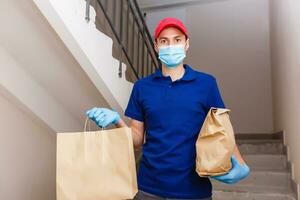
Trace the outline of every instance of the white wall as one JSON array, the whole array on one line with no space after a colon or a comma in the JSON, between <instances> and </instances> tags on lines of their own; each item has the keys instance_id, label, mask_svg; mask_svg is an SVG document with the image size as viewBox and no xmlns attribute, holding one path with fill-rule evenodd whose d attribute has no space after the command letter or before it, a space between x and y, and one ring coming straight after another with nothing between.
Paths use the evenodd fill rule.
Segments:
<instances>
[{"instance_id":1,"label":"white wall","mask_svg":"<svg viewBox=\"0 0 300 200\"><path fill-rule=\"evenodd\" d=\"M300 130L299 132L300 94L299 90L300 82L300 1L296 0L270 0L271 32L272 72L272 77L274 88L273 92L274 102L274 118L275 130L285 130L285 142L288 147L288 158L293 164L294 173L292 175L299 185L300 179Z\"/></svg>"},{"instance_id":2,"label":"white wall","mask_svg":"<svg viewBox=\"0 0 300 200\"><path fill-rule=\"evenodd\" d=\"M97 59L96 65L92 65L90 60L81 51L73 37L65 36L65 39L73 42L76 58L70 51L36 6L33 1L23 0L5 0L0 2L0 136L0 200L55 200L55 176L56 132L83 131L84 121L86 117L84 113L93 106L104 107L109 107L116 104L122 116L124 106L128 101L132 84L126 81L124 76L120 80L117 70L119 66L117 59L110 63L111 57L111 40L93 28L95 35L100 34L100 43L99 47L102 51L93 50L93 59ZM102 52L105 52L106 59L99 71L94 70L93 79L85 72L88 66L90 70L96 67L100 68ZM102 74L108 82L103 83L101 76L97 72L103 72ZM110 91L109 85L115 82L114 91ZM121 98L108 102L112 98L116 98L120 94ZM92 29L93 24L83 24ZM64 29L62 34L66 34L68 30ZM39 1L39 3L46 3L50 1ZM77 3L81 3L85 0L78 0ZM79 30L87 31L84 27ZM123 86L118 89L118 84ZM81 58L81 64L77 58ZM112 95L117 92L117 96ZM95 38L87 38L92 40Z\"/></svg>"},{"instance_id":3,"label":"white wall","mask_svg":"<svg viewBox=\"0 0 300 200\"><path fill-rule=\"evenodd\" d=\"M31 115L14 104L11 98L1 90L0 97L0 111L1 115L0 126L0 186L0 199L7 200L53 200L56 198L55 187L55 170L56 136L50 129L39 122Z\"/></svg>"},{"instance_id":4,"label":"white wall","mask_svg":"<svg viewBox=\"0 0 300 200\"><path fill-rule=\"evenodd\" d=\"M223 99L227 107L231 109L232 122L237 133L268 133L273 132L273 123L271 75L269 44L269 9L267 0L207 0L205 1L191 1L181 4L173 4L169 2L169 7L163 4L164 8L154 7L158 2L146 2L142 6L147 14L147 20L152 34L156 23L163 17L177 17L185 21L189 32L191 46L187 58L185 62L190 65L195 69L213 74L217 78Z\"/></svg>"},{"instance_id":5,"label":"white wall","mask_svg":"<svg viewBox=\"0 0 300 200\"><path fill-rule=\"evenodd\" d=\"M58 132L69 131L80 131L83 127L85 117L84 112L93 106L108 106L104 95L98 90L82 68L37 8L32 1L24 0L6 0L0 2L0 23L2 27L0 31L0 86L7 90L18 99L36 115L40 117L51 129ZM6 116L0 115L0 120Z\"/></svg>"},{"instance_id":6,"label":"white wall","mask_svg":"<svg viewBox=\"0 0 300 200\"><path fill-rule=\"evenodd\" d=\"M42 1L34 0L33 1L52 27L56 32L91 80L107 101L109 105L121 113L125 110L133 84L131 82L127 81L124 75L126 68L125 64L122 64L122 77L118 77L119 67L119 61L112 57L112 39L96 29L95 20L96 12L90 5L90 21L86 22L85 18L86 0L63 0L65 1L57 0Z\"/></svg>"}]
</instances>

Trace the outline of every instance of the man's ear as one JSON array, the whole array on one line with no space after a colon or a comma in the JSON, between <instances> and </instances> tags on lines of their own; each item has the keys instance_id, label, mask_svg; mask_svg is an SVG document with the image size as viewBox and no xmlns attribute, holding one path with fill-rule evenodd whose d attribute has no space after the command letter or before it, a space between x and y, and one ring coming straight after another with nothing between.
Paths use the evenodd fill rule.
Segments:
<instances>
[{"instance_id":1,"label":"man's ear","mask_svg":"<svg viewBox=\"0 0 300 200\"><path fill-rule=\"evenodd\" d=\"M189 48L189 37L186 41L185 51L186 49L186 52Z\"/></svg>"},{"instance_id":2,"label":"man's ear","mask_svg":"<svg viewBox=\"0 0 300 200\"><path fill-rule=\"evenodd\" d=\"M154 48L157 54L159 51L158 46L156 40L154 43Z\"/></svg>"}]
</instances>

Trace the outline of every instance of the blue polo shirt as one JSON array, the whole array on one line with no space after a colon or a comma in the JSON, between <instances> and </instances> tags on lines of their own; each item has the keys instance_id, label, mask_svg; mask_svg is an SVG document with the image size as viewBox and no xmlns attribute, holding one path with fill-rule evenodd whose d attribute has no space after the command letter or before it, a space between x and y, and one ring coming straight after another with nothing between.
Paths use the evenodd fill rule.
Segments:
<instances>
[{"instance_id":1,"label":"blue polo shirt","mask_svg":"<svg viewBox=\"0 0 300 200\"><path fill-rule=\"evenodd\" d=\"M200 177L195 170L196 148L195 144L202 125L207 113L211 107L215 107L226 108L221 97L215 77L209 74L192 69L189 65L184 64L185 71L183 77L172 82L171 76L163 76L161 69L157 69L155 73L140 79L134 83L130 98L124 114L133 119L144 122L146 133L146 141L142 148L143 152L138 173L138 188L146 192L159 196L167 198L183 198L187 199L206 198L212 196L212 186L209 178Z\"/></svg>"}]
</instances>

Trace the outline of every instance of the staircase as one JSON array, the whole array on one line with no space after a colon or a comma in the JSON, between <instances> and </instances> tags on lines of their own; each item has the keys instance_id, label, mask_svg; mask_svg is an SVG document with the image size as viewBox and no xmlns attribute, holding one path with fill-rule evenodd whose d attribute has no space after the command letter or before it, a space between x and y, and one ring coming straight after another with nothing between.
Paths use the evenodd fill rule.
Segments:
<instances>
[{"instance_id":1,"label":"staircase","mask_svg":"<svg viewBox=\"0 0 300 200\"><path fill-rule=\"evenodd\" d=\"M89 89L79 94L77 98L64 92L59 92L58 88L65 92L65 87L59 87L57 81L56 85L51 87L53 91L64 97L59 97L70 109L69 113L76 113L77 123L75 119L67 123L64 123L56 117L51 117L55 120L43 119L47 124L54 122L51 126L57 132L77 130L82 130L83 113L93 105L103 107L112 108L121 114L127 125L130 121L124 115L124 111L127 105L132 88L135 81L152 73L160 67L153 45L152 39L136 0L63 0L50 0L46 1L32 0L34 5L32 5L41 16L31 17L41 19L45 24L55 35L59 41L64 46L64 50L77 66L82 73L79 73L77 69L70 67L76 73L86 77L89 81L81 79L74 82L80 86L75 87L77 89L90 82L96 91ZM72 86L76 85L70 82L71 73L65 73L67 77L62 77L62 67L55 63L53 67L46 68L56 69L55 75L60 76L62 80L61 85L70 85L70 91L74 92ZM56 77L48 78L48 71L41 68L42 64L33 65L45 75L45 77L39 76L40 72L36 73L41 82L47 81L51 82L56 82ZM45 59L36 59L36 54L30 60L44 61L48 58L44 52L46 50L37 50ZM82 103L87 96L87 91L94 97L93 101ZM64 115L53 112L53 116L64 116ZM14 82L12 81L10 87L14 89ZM45 38L47 34L39 34ZM16 47L17 50L26 45L20 45L20 48ZM64 117L65 121L72 117ZM76 102L81 105L72 105ZM20 96L24 93L21 89ZM47 118L48 114L41 117ZM62 128L60 124L67 126ZM57 60L65 57L61 56ZM30 35L31 38L37 38ZM30 63L25 66L31 66ZM63 109L57 109L59 112ZM30 100L33 98L29 95ZM21 31L13 31L17 33ZM27 40L19 40L23 42ZM13 45L6 45L9 47Z\"/></svg>"},{"instance_id":2,"label":"staircase","mask_svg":"<svg viewBox=\"0 0 300 200\"><path fill-rule=\"evenodd\" d=\"M234 185L229 185L212 179L213 189L213 199L216 200L296 200L291 184L291 173L288 169L287 158L285 148L281 139L263 139L265 140L257 139L237 139L237 143L240 151L244 159L251 169L250 175L245 179Z\"/></svg>"}]
</instances>

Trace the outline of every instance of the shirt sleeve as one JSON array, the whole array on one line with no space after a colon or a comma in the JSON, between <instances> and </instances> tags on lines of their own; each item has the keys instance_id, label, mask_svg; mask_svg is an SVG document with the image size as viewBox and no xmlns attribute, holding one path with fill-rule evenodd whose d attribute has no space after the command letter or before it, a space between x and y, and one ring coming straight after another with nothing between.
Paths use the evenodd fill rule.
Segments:
<instances>
[{"instance_id":1,"label":"shirt sleeve","mask_svg":"<svg viewBox=\"0 0 300 200\"><path fill-rule=\"evenodd\" d=\"M222 98L219 90L217 81L215 77L213 77L213 80L210 86L210 89L208 93L209 93L208 98L208 105L207 110L208 112L211 107L222 108L226 108L226 107Z\"/></svg>"},{"instance_id":2,"label":"shirt sleeve","mask_svg":"<svg viewBox=\"0 0 300 200\"><path fill-rule=\"evenodd\" d=\"M140 98L139 90L137 82L135 82L132 89L128 104L124 114L125 115L133 119L135 119L139 121L144 122L144 115L142 106Z\"/></svg>"}]
</instances>

